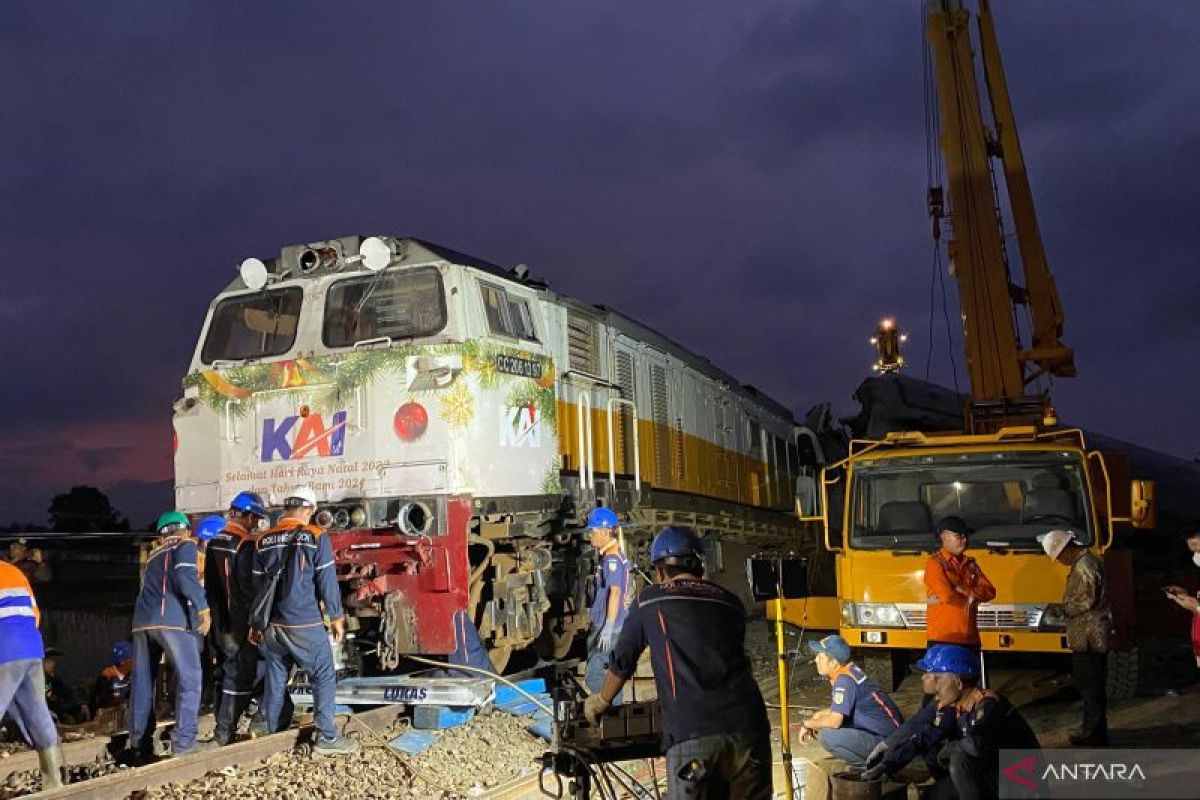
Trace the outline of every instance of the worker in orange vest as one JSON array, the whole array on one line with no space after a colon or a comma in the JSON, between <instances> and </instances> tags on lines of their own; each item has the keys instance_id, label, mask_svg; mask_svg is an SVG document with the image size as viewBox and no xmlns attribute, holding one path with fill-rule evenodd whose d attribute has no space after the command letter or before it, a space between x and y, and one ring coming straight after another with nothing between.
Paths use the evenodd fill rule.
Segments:
<instances>
[{"instance_id":1,"label":"worker in orange vest","mask_svg":"<svg viewBox=\"0 0 1200 800\"><path fill-rule=\"evenodd\" d=\"M991 601L996 595L995 588L983 573L974 558L965 554L968 545L969 529L965 521L957 515L943 518L939 525L941 548L926 560L924 575L928 606L926 630L928 644L956 644L978 649L981 645L977 621L977 610L980 603Z\"/></svg>"},{"instance_id":2,"label":"worker in orange vest","mask_svg":"<svg viewBox=\"0 0 1200 800\"><path fill-rule=\"evenodd\" d=\"M62 787L64 769L58 733L47 704L43 661L45 650L39 629L41 614L26 575L18 567L0 561L0 719L7 713L14 719L38 754L43 791Z\"/></svg>"}]
</instances>

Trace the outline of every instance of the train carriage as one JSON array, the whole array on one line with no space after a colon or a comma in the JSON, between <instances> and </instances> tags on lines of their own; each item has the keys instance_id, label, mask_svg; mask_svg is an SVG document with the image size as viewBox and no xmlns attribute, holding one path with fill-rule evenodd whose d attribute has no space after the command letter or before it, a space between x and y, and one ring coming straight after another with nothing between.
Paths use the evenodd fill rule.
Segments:
<instances>
[{"instance_id":1,"label":"train carriage","mask_svg":"<svg viewBox=\"0 0 1200 800\"><path fill-rule=\"evenodd\" d=\"M787 409L642 324L613 311L555 293L521 267L511 271L423 240L349 237L283 248L277 259L246 261L241 275L212 301L174 415L177 506L192 515L219 511L240 490L259 491L274 506L296 485L310 484L323 502L319 521L331 537L355 641L383 670L396 667L405 653L445 654L455 647L454 613L467 610L500 665L514 648L534 646L546 657L562 657L585 626L591 562L581 521L597 503L617 509L635 548L663 523L691 523L706 534L713 573L740 584L741 555L761 546L804 547L792 509L797 459L792 416Z\"/></svg>"}]
</instances>

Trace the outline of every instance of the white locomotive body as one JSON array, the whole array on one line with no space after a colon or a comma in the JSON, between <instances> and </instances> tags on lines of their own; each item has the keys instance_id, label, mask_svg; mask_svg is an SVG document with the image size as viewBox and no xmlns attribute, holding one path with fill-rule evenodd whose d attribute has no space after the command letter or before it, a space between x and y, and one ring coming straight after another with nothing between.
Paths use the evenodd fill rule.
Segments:
<instances>
[{"instance_id":1,"label":"white locomotive body","mask_svg":"<svg viewBox=\"0 0 1200 800\"><path fill-rule=\"evenodd\" d=\"M674 521L710 533L713 568L720 573L721 547L795 546L799 530L791 512L797 463L793 421L789 411L669 340L620 314L559 295L526 276L421 240L347 238L291 247L228 286L211 304L175 413L177 505L191 515L220 511L238 491L258 491L274 506L296 485L311 485L322 500L322 523L331 535L346 600L360 642L370 647L382 669L396 666L404 653L447 653L455 646L454 613L468 611L500 664L514 648L535 644L545 656L562 656L587 624L586 595L591 561L579 526L597 502L615 508L635 541ZM386 255L367 268L367 243Z\"/></svg>"}]
</instances>

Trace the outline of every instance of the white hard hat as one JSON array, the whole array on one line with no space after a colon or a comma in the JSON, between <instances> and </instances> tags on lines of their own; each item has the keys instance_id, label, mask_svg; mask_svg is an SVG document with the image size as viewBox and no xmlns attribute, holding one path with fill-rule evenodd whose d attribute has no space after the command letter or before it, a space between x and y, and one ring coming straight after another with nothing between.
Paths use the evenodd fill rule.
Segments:
<instances>
[{"instance_id":1,"label":"white hard hat","mask_svg":"<svg viewBox=\"0 0 1200 800\"><path fill-rule=\"evenodd\" d=\"M1045 552L1050 558L1055 559L1058 557L1068 544L1080 544L1076 541L1073 532L1062 530L1054 530L1040 535L1037 537Z\"/></svg>"},{"instance_id":2,"label":"white hard hat","mask_svg":"<svg viewBox=\"0 0 1200 800\"><path fill-rule=\"evenodd\" d=\"M316 508L318 503L316 495L313 489L307 486L300 486L289 492L284 501L285 505L289 505L293 506L302 505Z\"/></svg>"}]
</instances>

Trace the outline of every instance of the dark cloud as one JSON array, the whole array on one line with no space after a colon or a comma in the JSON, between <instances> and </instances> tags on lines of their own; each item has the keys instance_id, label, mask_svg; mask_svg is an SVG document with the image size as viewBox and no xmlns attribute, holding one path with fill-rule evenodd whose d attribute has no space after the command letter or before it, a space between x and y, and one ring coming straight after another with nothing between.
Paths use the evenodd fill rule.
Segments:
<instances>
[{"instance_id":1,"label":"dark cloud","mask_svg":"<svg viewBox=\"0 0 1200 800\"><path fill-rule=\"evenodd\" d=\"M417 234L504 264L526 262L561 291L625 310L797 409L827 398L843 410L872 357L865 340L879 315L894 313L910 331L910 364L923 376L933 311L932 378L952 382L939 292L931 299L918 3L692 2L577 4L407 2L403 4L159 3L146 1L94 4L9 3L0 37L0 199L6 290L0 301L0 359L9 375L1 411L19 432L0 445L0 517L42 515L48 496L77 482L102 481L129 494L118 504L138 522L169 499L169 413L207 304L246 255L272 255L281 245L355 232ZM1199 194L1195 143L1200 137L1200 21L1182 4L1012 3L997 4L999 33L1049 255L1067 308L1067 339L1078 349L1081 377L1054 387L1065 417L1188 457L1200 449L1190 407L1200 387L1195 316ZM957 326L956 296L950 291L948 317Z\"/></svg>"}]
</instances>

